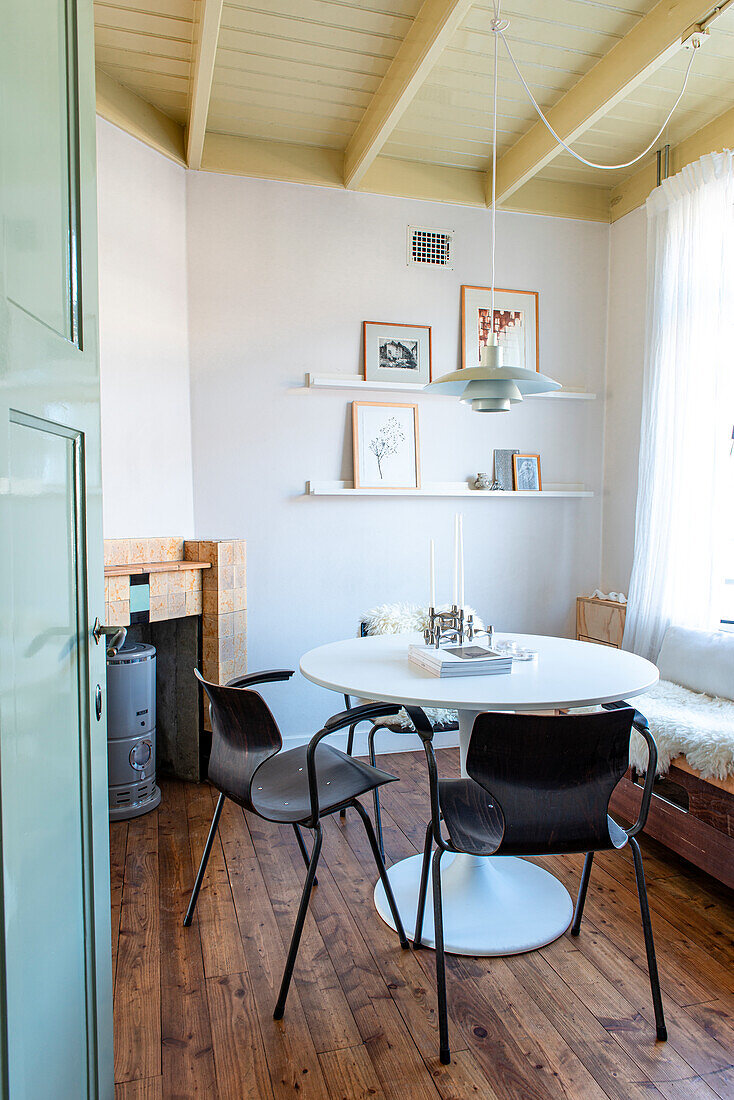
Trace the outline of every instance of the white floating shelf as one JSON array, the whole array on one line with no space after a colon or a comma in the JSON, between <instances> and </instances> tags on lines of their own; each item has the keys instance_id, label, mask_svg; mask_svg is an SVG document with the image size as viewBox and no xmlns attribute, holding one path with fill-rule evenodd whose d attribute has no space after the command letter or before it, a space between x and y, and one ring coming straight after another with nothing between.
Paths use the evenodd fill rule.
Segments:
<instances>
[{"instance_id":1,"label":"white floating shelf","mask_svg":"<svg viewBox=\"0 0 734 1100\"><path fill-rule=\"evenodd\" d=\"M419 489L355 488L352 482L336 481L308 481L306 485L306 494L317 496L337 496L348 495L353 496L434 497L464 497L489 498L493 500L523 498L591 498L595 494L581 485L550 485L541 491L500 491L478 490L469 488L466 482L429 483Z\"/></svg>"},{"instance_id":2,"label":"white floating shelf","mask_svg":"<svg viewBox=\"0 0 734 1100\"><path fill-rule=\"evenodd\" d=\"M368 391L419 393L424 391L423 383L383 382L366 381L359 375L344 374L332 375L316 375L309 372L306 376L306 385L311 388L344 389ZM540 398L591 400L596 399L596 394L580 390L568 389L541 394L529 395L527 397ZM438 396L443 397L448 395L434 393L429 396Z\"/></svg>"}]
</instances>

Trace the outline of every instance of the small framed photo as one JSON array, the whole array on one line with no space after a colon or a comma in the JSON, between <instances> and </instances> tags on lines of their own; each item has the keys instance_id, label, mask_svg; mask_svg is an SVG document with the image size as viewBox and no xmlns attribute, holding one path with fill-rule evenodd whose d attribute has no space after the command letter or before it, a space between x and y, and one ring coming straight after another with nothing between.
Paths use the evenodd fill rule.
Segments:
<instances>
[{"instance_id":1,"label":"small framed photo","mask_svg":"<svg viewBox=\"0 0 734 1100\"><path fill-rule=\"evenodd\" d=\"M513 466L513 486L515 491L542 491L542 486L539 454L526 454L516 453L512 456Z\"/></svg>"},{"instance_id":2,"label":"small framed photo","mask_svg":"<svg viewBox=\"0 0 734 1100\"><path fill-rule=\"evenodd\" d=\"M481 366L481 349L486 346L492 333L496 333L499 345L504 349L503 360L505 365L539 371L539 294L535 291L523 291L496 289L493 311L491 287L461 286L462 347L462 368Z\"/></svg>"},{"instance_id":3,"label":"small framed photo","mask_svg":"<svg viewBox=\"0 0 734 1100\"><path fill-rule=\"evenodd\" d=\"M418 408L416 404L389 404L354 401L352 405L354 471L354 488L420 488Z\"/></svg>"},{"instance_id":4,"label":"small framed photo","mask_svg":"<svg viewBox=\"0 0 734 1100\"><path fill-rule=\"evenodd\" d=\"M499 489L512 492L514 485L513 456L520 452L516 449L494 449L494 478L498 485Z\"/></svg>"},{"instance_id":5,"label":"small framed photo","mask_svg":"<svg viewBox=\"0 0 734 1100\"><path fill-rule=\"evenodd\" d=\"M428 384L432 379L431 350L431 326L407 325L365 321L363 325L363 364L365 381L376 382L409 382Z\"/></svg>"}]
</instances>

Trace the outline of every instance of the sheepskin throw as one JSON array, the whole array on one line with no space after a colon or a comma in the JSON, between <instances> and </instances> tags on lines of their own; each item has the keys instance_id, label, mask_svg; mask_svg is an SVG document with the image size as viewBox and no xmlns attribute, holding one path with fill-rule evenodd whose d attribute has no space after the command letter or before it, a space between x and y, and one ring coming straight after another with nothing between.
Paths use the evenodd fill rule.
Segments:
<instances>
[{"instance_id":1,"label":"sheepskin throw","mask_svg":"<svg viewBox=\"0 0 734 1100\"><path fill-rule=\"evenodd\" d=\"M373 609L363 617L367 634L371 636L388 634L421 633L428 627L428 606L404 603L400 604L385 604ZM458 725L458 711L438 708L423 708L435 731L454 728ZM394 730L413 731L413 725L405 710L401 709L397 714L381 720L380 724ZM484 624L471 608L466 608L466 613L474 615L474 623L478 629L483 629ZM449 610L451 605L446 604L440 606L437 610Z\"/></svg>"},{"instance_id":2,"label":"sheepskin throw","mask_svg":"<svg viewBox=\"0 0 734 1100\"><path fill-rule=\"evenodd\" d=\"M364 621L368 635L378 635L423 632L428 626L428 618L429 608L426 606L404 603L398 604L385 604L373 609L364 616ZM467 615L473 614L475 625L479 629L484 629L484 624L471 607L465 609ZM437 611L450 611L450 604L439 605Z\"/></svg>"},{"instance_id":3,"label":"sheepskin throw","mask_svg":"<svg viewBox=\"0 0 734 1100\"><path fill-rule=\"evenodd\" d=\"M647 719L658 749L658 774L666 774L673 759L683 753L688 764L704 778L726 779L734 775L734 701L695 692L669 681L661 680L650 691L632 700L633 704ZM633 731L630 747L630 763L640 772L645 772L648 756L646 742L637 732Z\"/></svg>"}]
</instances>

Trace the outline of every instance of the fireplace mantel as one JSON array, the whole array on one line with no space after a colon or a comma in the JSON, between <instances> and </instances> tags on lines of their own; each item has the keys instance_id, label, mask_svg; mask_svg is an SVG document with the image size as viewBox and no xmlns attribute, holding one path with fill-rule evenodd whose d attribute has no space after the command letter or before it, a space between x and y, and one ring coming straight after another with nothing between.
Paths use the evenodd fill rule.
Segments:
<instances>
[{"instance_id":1,"label":"fireplace mantel","mask_svg":"<svg viewBox=\"0 0 734 1100\"><path fill-rule=\"evenodd\" d=\"M198 663L204 678L216 683L223 683L247 671L247 619L246 542L242 540L186 540L176 537L105 540L105 622L112 626L140 626L193 616L200 617L201 652ZM203 728L210 731L208 708L203 709ZM184 775L174 766L174 772L185 778L200 778L188 772Z\"/></svg>"}]
</instances>

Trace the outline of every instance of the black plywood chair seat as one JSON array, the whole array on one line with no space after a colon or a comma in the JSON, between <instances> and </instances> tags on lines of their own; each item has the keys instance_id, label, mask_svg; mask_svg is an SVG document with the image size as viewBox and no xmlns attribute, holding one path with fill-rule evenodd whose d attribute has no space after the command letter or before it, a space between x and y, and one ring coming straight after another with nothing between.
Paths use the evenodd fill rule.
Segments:
<instances>
[{"instance_id":1,"label":"black plywood chair seat","mask_svg":"<svg viewBox=\"0 0 734 1100\"><path fill-rule=\"evenodd\" d=\"M441 858L445 852L460 852L478 856L529 856L586 853L571 933L578 936L595 851L620 849L629 844L633 854L658 1039L667 1038L641 854L636 836L643 829L649 810L658 752L644 716L625 703L613 703L599 713L553 716L489 713L476 716L466 758L467 779L439 779L433 747L431 724L419 707L405 707L423 741L428 763L432 821L427 826L414 943L416 949L421 946L423 921L433 845L432 872L441 1062L450 1062L441 897ZM630 735L634 725L648 743L649 761L638 819L630 828L623 828L607 814L612 792L628 768Z\"/></svg>"},{"instance_id":2,"label":"black plywood chair seat","mask_svg":"<svg viewBox=\"0 0 734 1100\"><path fill-rule=\"evenodd\" d=\"M226 797L265 820L292 825L307 868L307 872L274 1017L282 1018L312 888L317 883L316 872L323 839L321 818L350 807L357 811L364 825L403 949L408 945L375 834L368 815L358 798L397 777L357 760L320 741L329 734L350 726L358 712L362 720L376 721L381 716L395 713L401 708L391 704L372 704L333 716L307 745L282 752L282 739L276 721L261 695L253 689L255 685L291 679L293 671L273 670L239 677L225 685L210 684L194 669L209 699L212 730L212 747L207 778L220 794L183 925L190 925ZM313 830L313 847L309 856L300 828Z\"/></svg>"},{"instance_id":3,"label":"black plywood chair seat","mask_svg":"<svg viewBox=\"0 0 734 1100\"><path fill-rule=\"evenodd\" d=\"M287 751L278 752L260 764L253 776L250 794L253 810L263 818L276 822L306 824L311 812L310 794L307 781L307 760L308 746L304 745ZM359 796L396 779L394 775L348 756L331 745L320 745L316 753L318 802L321 816L326 816Z\"/></svg>"}]
</instances>

